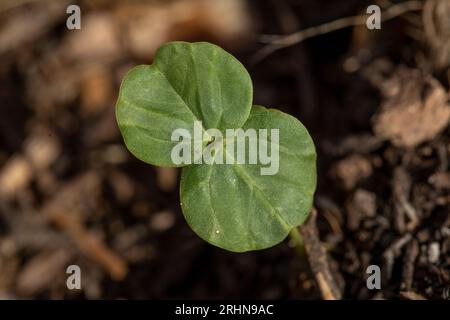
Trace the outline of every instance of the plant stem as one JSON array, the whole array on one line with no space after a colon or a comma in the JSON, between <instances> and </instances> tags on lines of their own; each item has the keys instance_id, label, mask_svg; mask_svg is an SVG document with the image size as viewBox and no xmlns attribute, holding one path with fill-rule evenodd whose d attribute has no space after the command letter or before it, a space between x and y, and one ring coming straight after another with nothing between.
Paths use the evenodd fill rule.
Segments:
<instances>
[{"instance_id":1,"label":"plant stem","mask_svg":"<svg viewBox=\"0 0 450 320\"><path fill-rule=\"evenodd\" d=\"M291 231L290 233L290 237L291 239L295 244L295 248L299 255L303 256L305 255L305 251L303 239L299 231L298 227L294 227Z\"/></svg>"}]
</instances>

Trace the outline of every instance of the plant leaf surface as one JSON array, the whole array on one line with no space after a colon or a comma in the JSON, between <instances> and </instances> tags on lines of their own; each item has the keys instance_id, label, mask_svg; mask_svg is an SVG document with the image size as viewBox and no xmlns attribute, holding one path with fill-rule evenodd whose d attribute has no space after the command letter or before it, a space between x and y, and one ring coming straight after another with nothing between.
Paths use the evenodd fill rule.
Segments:
<instances>
[{"instance_id":1,"label":"plant leaf surface","mask_svg":"<svg viewBox=\"0 0 450 320\"><path fill-rule=\"evenodd\" d=\"M127 73L122 83L116 108L116 118L126 145L135 156L143 161L154 165L167 166L175 166L171 158L171 150L179 141L171 141L172 132L176 129L186 129L194 140L194 121L202 121L203 129L216 128L220 130L241 127L248 118L252 103L253 88L249 74L243 65L234 57L219 47L208 43L171 42L161 47L156 54L154 64L137 66ZM206 145L208 140L204 139L201 144Z\"/></svg>"},{"instance_id":2,"label":"plant leaf surface","mask_svg":"<svg viewBox=\"0 0 450 320\"><path fill-rule=\"evenodd\" d=\"M254 106L247 121L241 129L279 129L279 171L274 175L261 175L260 168L268 166L259 164L233 164L191 165L182 169L180 190L183 213L189 225L200 237L212 244L231 251L240 252L267 248L279 243L287 236L291 229L301 224L307 217L312 206L314 192L316 187L316 154L313 142L305 127L295 118L277 110ZM224 141L222 148L226 149L225 145L231 141Z\"/></svg>"}]
</instances>

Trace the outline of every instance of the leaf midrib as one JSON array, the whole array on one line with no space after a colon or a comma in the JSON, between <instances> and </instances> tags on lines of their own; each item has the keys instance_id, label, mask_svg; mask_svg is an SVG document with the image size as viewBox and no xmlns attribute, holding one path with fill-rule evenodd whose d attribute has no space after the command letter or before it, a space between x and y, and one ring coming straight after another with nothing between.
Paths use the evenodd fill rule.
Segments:
<instances>
[{"instance_id":1,"label":"leaf midrib","mask_svg":"<svg viewBox=\"0 0 450 320\"><path fill-rule=\"evenodd\" d=\"M264 191L259 188L255 180L242 169L240 165L236 164L232 164L232 167L239 177L241 177L244 182L245 182L254 189L258 191L263 197L263 198L272 210L270 210L271 214L276 218L287 232L288 232L292 229L291 228L287 222L286 222L279 211L272 204L267 196L264 192ZM225 159L227 155L232 156L227 152L225 148L224 150L225 154L226 152ZM276 213L274 214L271 213Z\"/></svg>"},{"instance_id":2,"label":"leaf midrib","mask_svg":"<svg viewBox=\"0 0 450 320\"><path fill-rule=\"evenodd\" d=\"M240 167L242 166L235 164L232 165L232 166L239 177L241 177L244 182L245 182L254 189L258 191L262 196L264 201L269 205L271 214L278 220L285 230L289 232L291 228L287 222L284 219L278 209L277 209L273 206L265 192L258 187L258 185L254 179L248 174L247 174L245 170Z\"/></svg>"},{"instance_id":3,"label":"leaf midrib","mask_svg":"<svg viewBox=\"0 0 450 320\"><path fill-rule=\"evenodd\" d=\"M202 135L205 134L207 134L205 129L203 125L203 120L198 118L194 113L187 103L177 90L175 88L164 73L158 68L157 64L154 64L152 65L159 74L162 75L167 82L169 84L173 91L182 102L185 107L189 112L193 116L194 120L200 121L202 125Z\"/></svg>"}]
</instances>

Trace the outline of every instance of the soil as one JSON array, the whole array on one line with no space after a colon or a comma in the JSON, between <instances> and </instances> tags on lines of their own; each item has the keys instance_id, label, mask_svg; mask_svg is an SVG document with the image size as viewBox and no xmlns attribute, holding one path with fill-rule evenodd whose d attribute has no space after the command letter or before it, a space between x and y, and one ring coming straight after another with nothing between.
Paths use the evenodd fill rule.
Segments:
<instances>
[{"instance_id":1,"label":"soil","mask_svg":"<svg viewBox=\"0 0 450 320\"><path fill-rule=\"evenodd\" d=\"M263 46L257 35L290 33L345 17L365 14L366 7L377 2L383 9L401 1L322 0L224 1L95 1L77 1L82 11L82 30L66 30L66 1L5 1L0 8L0 298L77 299L211 298L302 299L342 298L347 299L450 299L450 113L449 96L450 66L450 6L448 0L423 0L424 7L383 22L381 30L368 30L364 24L329 32L275 52L259 62L254 59ZM128 154L115 123L114 106L120 82L126 71L136 64L151 62L155 48L170 40L213 41L239 57L254 79L254 103L277 108L299 118L311 133L318 151L318 187L315 198L315 211L302 229L306 252L288 240L270 249L240 254L227 252L202 241L189 229L180 210L178 190L179 170L149 166ZM66 267L75 264L82 269L82 290L67 290ZM368 266L377 264L381 271L381 289L368 290L366 283Z\"/></svg>"}]
</instances>

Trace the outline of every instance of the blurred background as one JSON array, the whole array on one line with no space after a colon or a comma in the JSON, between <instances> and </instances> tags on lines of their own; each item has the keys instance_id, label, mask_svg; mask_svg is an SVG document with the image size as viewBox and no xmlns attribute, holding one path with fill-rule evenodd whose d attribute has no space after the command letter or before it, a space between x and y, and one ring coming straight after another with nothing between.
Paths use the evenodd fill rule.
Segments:
<instances>
[{"instance_id":1,"label":"blurred background","mask_svg":"<svg viewBox=\"0 0 450 320\"><path fill-rule=\"evenodd\" d=\"M449 161L450 0L403 1L367 0L160 0L148 1L104 0L76 1L56 0L0 0L0 298L77 299L211 298L320 299L324 295L316 281L317 271L325 273L336 299L450 299L450 184ZM255 104L278 108L300 119L309 130L317 146L319 183L315 201L318 214L309 226L328 263L319 266L296 251L288 240L272 249L241 254L230 253L201 241L186 224L179 207L178 169L153 167L139 161L126 150L116 125L114 109L120 82L127 70L138 64L151 64L154 51L162 44L171 40L208 41L219 45L240 59L253 77ZM379 30L369 30L361 19L339 20L365 14L368 6L375 4L391 13ZM314 36L301 42L263 35L284 35L337 20L336 25L311 30ZM382 290L368 290L366 268L375 263L382 271ZM66 8L73 3L81 8L81 30L68 30ZM68 290L66 268L74 264L80 266L82 290Z\"/></svg>"}]
</instances>

